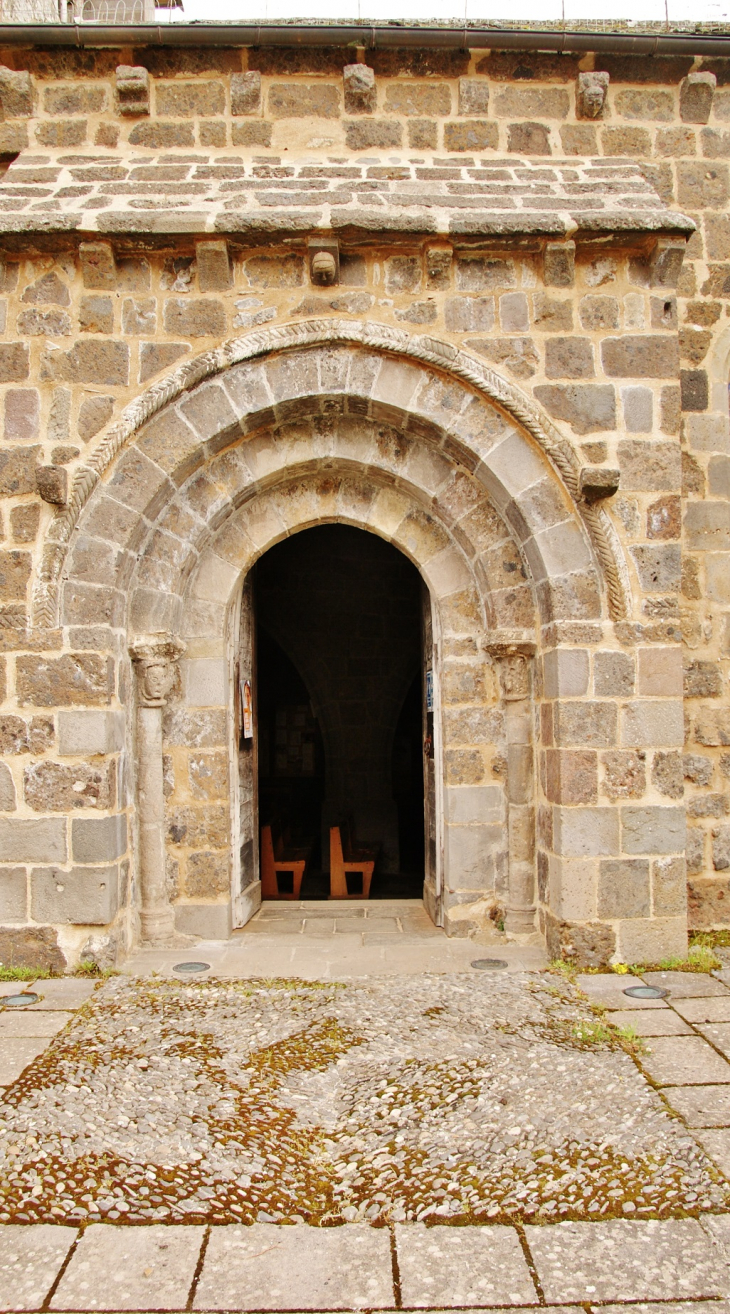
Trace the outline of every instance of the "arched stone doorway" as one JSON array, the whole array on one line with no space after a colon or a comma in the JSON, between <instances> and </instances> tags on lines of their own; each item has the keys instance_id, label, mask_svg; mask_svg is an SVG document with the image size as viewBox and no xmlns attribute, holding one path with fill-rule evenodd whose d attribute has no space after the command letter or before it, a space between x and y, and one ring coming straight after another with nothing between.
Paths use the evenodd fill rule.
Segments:
<instances>
[{"instance_id":1,"label":"arched stone doorway","mask_svg":"<svg viewBox=\"0 0 730 1314\"><path fill-rule=\"evenodd\" d=\"M327 898L330 892L330 826L337 826L356 845L376 852L370 898L422 896L424 872L424 741L427 731L425 673L431 671L432 656L424 651L431 628L430 598L417 571L404 555L380 537L344 524L317 525L282 541L260 559L254 571L252 598L255 626L255 660L251 746L258 770L259 827L270 825L275 841L303 851L307 862L301 893L304 899ZM351 873L351 894L363 887L359 875ZM287 888L293 887L290 874L284 874Z\"/></svg>"},{"instance_id":2,"label":"arched stone doorway","mask_svg":"<svg viewBox=\"0 0 730 1314\"><path fill-rule=\"evenodd\" d=\"M597 798L597 747L614 743L620 712L624 744L647 734L631 728L631 696L591 705L593 652L617 645L611 626L632 612L628 572L606 513L579 498L579 459L570 444L513 388L452 346L372 326L318 322L249 336L182 368L139 400L100 442L48 544L36 602L38 623L61 623L79 636L102 619L119 637L112 661L125 714L126 773L120 809L131 821L138 881L125 917L131 936L140 907L147 936L175 925L202 934L224 934L254 910L258 892L241 880L241 812L231 714L237 607L247 573L268 547L308 526L335 521L387 538L416 565L432 602L439 751L435 779L444 921L448 933L463 934L481 923L500 891L506 896L508 929L530 931L538 921L559 951L562 934L581 937L604 958L640 933L664 944L682 940L683 919L655 918L650 900L627 914L611 892L620 885L624 846L619 808ZM137 726L127 653L131 648L139 674ZM663 735L675 711L661 708Z\"/></svg>"}]
</instances>

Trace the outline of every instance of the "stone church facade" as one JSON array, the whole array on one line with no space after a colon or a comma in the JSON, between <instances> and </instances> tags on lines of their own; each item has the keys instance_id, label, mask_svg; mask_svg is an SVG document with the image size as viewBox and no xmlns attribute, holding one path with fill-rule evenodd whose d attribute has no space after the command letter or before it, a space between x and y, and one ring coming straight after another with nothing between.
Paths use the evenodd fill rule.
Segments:
<instances>
[{"instance_id":1,"label":"stone church facade","mask_svg":"<svg viewBox=\"0 0 730 1314\"><path fill-rule=\"evenodd\" d=\"M504 908L508 933L544 935L550 953L589 962L654 960L686 949L688 927L730 926L730 444L728 440L730 56L460 49L338 46L324 31L320 46L163 44L78 49L17 41L0 49L0 248L0 497L0 959L71 965L82 956L117 962L135 943L188 935L224 937L255 913L260 897L255 780L241 750L238 688L252 661L246 580L271 546L313 525L343 522L384 538L415 564L427 591L434 740L427 794L426 908L450 935L468 935Z\"/></svg>"}]
</instances>

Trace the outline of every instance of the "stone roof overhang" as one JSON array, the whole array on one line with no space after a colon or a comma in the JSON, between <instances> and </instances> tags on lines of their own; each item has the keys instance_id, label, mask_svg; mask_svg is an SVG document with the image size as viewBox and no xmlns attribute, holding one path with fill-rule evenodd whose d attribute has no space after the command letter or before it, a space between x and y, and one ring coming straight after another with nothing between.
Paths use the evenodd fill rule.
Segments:
<instances>
[{"instance_id":1,"label":"stone roof overhang","mask_svg":"<svg viewBox=\"0 0 730 1314\"><path fill-rule=\"evenodd\" d=\"M211 156L202 152L45 154L24 150L0 180L0 241L14 235L97 235L137 238L215 235L254 239L327 231L355 236L426 235L468 239L564 238L640 234L690 235L696 225L688 216L668 209L637 163L618 158L527 160L513 158L437 157L403 161L363 155L357 158L245 158L233 152Z\"/></svg>"}]
</instances>

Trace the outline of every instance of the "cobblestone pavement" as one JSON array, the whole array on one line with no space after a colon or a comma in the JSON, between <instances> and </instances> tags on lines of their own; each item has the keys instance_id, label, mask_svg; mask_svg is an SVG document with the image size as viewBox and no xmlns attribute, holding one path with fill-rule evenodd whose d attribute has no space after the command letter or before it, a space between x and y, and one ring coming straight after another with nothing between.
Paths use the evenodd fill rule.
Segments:
<instances>
[{"instance_id":1,"label":"cobblestone pavement","mask_svg":"<svg viewBox=\"0 0 730 1314\"><path fill-rule=\"evenodd\" d=\"M730 992L725 975L649 974L670 991L667 1001L631 1000L623 992L632 979L611 974L579 977L580 993L552 973L473 971L325 982L286 978L180 980L164 975L114 978L100 985L70 980L37 983L40 1004L0 1015L0 1050L29 1044L4 1071L0 1122L0 1310L452 1308L690 1301L730 1314L730 1143Z\"/></svg>"}]
</instances>

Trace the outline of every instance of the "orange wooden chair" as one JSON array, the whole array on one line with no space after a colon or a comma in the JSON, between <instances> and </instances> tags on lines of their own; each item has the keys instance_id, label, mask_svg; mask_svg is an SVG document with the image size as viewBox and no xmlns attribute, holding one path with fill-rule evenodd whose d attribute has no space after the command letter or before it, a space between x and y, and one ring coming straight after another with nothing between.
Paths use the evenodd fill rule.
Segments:
<instances>
[{"instance_id":1,"label":"orange wooden chair","mask_svg":"<svg viewBox=\"0 0 730 1314\"><path fill-rule=\"evenodd\" d=\"M330 898L335 899L360 898L369 899L370 887L377 854L376 850L364 850L355 851L351 841L351 833L347 831L347 856L344 856L340 827L330 827ZM347 884L347 872L362 874L362 892L349 894Z\"/></svg>"},{"instance_id":2,"label":"orange wooden chair","mask_svg":"<svg viewBox=\"0 0 730 1314\"><path fill-rule=\"evenodd\" d=\"M309 854L307 850L301 849L286 850L283 837L278 837L275 849L271 825L264 825L261 831L261 891L263 899L296 900L300 898L301 885ZM278 873L292 873L293 887L291 892L279 890Z\"/></svg>"}]
</instances>

